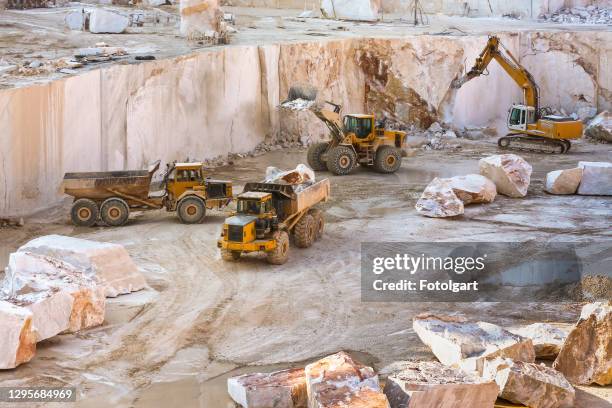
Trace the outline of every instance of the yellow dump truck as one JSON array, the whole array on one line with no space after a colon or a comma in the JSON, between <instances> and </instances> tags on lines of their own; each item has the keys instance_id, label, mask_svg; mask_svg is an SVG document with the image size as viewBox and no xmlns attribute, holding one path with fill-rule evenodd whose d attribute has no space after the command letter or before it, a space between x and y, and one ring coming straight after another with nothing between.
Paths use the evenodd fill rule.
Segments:
<instances>
[{"instance_id":1,"label":"yellow dump truck","mask_svg":"<svg viewBox=\"0 0 612 408\"><path fill-rule=\"evenodd\" d=\"M62 187L65 194L74 197L71 213L71 221L78 226L93 226L101 219L107 226L121 226L127 222L131 209L140 211L166 208L167 211L176 211L182 223L192 224L202 222L208 209L220 209L228 205L232 199L232 182L205 178L205 170L202 163L173 163L168 165L159 189L151 192L151 183L154 173L158 170L160 162L158 161L147 170L137 171L88 172L65 174Z\"/></svg>"},{"instance_id":2,"label":"yellow dump truck","mask_svg":"<svg viewBox=\"0 0 612 408\"><path fill-rule=\"evenodd\" d=\"M256 252L266 252L268 263L280 265L287 261L289 250L289 235L293 235L295 246L302 248L306 248L323 235L324 219L322 210L314 208L317 204L328 199L330 192L330 184L328 178L310 185L295 185L266 183L247 183L242 193L237 198L237 212L226 220L218 244L223 260L238 260L243 253Z\"/></svg>"}]
</instances>

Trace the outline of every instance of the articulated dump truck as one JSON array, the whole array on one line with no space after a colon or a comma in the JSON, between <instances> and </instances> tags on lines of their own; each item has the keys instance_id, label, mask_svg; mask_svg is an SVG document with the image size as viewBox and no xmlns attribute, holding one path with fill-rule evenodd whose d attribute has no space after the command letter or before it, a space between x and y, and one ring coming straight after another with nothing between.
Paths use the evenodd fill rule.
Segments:
<instances>
[{"instance_id":1,"label":"articulated dump truck","mask_svg":"<svg viewBox=\"0 0 612 408\"><path fill-rule=\"evenodd\" d=\"M93 226L101 219L107 226L122 226L128 221L130 210L144 211L164 208L168 211L176 211L180 220L188 225L202 222L208 209L222 209L232 201L232 182L204 178L205 169L202 163L173 163L168 165L162 181L157 191L151 191L151 183L153 176L158 169L160 162L158 161L147 170L136 171L86 172L65 174L62 187L65 194L74 197L71 213L72 222L78 226Z\"/></svg>"},{"instance_id":2,"label":"articulated dump truck","mask_svg":"<svg viewBox=\"0 0 612 408\"><path fill-rule=\"evenodd\" d=\"M238 260L243 253L256 252L266 252L269 264L283 265L288 259L290 233L293 237L295 245L300 248L307 248L323 235L324 219L322 210L314 208L317 204L328 199L330 192L330 184L328 178L310 185L298 185L263 183L247 183L242 194L237 197L237 212L225 221L218 243L223 259L227 261Z\"/></svg>"}]
</instances>

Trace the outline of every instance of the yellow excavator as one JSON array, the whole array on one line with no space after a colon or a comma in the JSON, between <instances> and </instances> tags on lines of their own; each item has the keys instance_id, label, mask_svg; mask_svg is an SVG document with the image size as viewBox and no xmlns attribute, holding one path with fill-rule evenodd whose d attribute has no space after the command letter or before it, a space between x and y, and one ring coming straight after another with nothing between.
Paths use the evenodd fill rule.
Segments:
<instances>
[{"instance_id":1,"label":"yellow excavator","mask_svg":"<svg viewBox=\"0 0 612 408\"><path fill-rule=\"evenodd\" d=\"M494 58L508 74L522 88L524 95L524 104L514 104L509 111L507 122L509 133L498 140L498 145L502 148L511 148L522 150L550 153L567 153L570 149L572 139L581 139L583 131L583 125L581 121L571 118L552 115L550 108L541 108L539 88L533 77L503 45L497 36L490 36L485 48L480 54L471 70L461 77L454 80L451 86L457 89L470 80L481 75L486 75L488 65Z\"/></svg>"}]
</instances>

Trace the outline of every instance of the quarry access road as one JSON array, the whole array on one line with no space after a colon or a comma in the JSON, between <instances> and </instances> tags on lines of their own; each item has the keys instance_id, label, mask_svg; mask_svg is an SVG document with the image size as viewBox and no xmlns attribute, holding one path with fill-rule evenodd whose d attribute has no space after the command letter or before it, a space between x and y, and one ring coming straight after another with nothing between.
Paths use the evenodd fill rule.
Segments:
<instances>
[{"instance_id":1,"label":"quarry access road","mask_svg":"<svg viewBox=\"0 0 612 408\"><path fill-rule=\"evenodd\" d=\"M581 305L554 303L452 303L362 303L360 299L360 242L368 241L512 241L533 239L594 240L612 239L608 223L612 201L607 197L551 196L542 192L544 175L551 170L575 166L578 160L612 161L609 146L580 142L567 156L520 154L535 167L528 196L522 200L499 196L491 205L467 206L464 217L452 220L430 219L417 215L413 205L427 183L436 176L445 177L478 172L478 159L497 152L494 141L478 142L461 141L463 148L457 151L420 151L413 157L405 158L398 174L383 175L359 168L351 176L337 177L321 171L316 177L331 177L332 197L324 206L327 224L324 237L308 249L291 248L289 260L284 266L270 266L259 256L246 256L241 262L223 263L215 244L225 215L213 211L202 225L182 225L174 215L157 210L134 216L127 226L118 228L72 228L66 207L26 220L25 227L3 230L0 239L0 266L5 266L7 254L34 236L55 233L123 244L146 276L149 289L108 300L105 325L76 335L61 335L39 344L38 358L14 370L0 372L0 385L73 385L79 387L79 407L177 405L211 407L232 407L225 391L225 378L230 374L290 366L341 350L350 350L378 369L396 360L433 358L411 329L411 318L421 311L460 313L509 327L543 320L567 327L576 321ZM297 149L270 152L258 157L239 159L234 165L216 169L213 176L235 180L238 192L251 174L263 175L267 165L288 168L305 161L305 150ZM579 387L577 407L605 407L612 398L611 388Z\"/></svg>"}]
</instances>

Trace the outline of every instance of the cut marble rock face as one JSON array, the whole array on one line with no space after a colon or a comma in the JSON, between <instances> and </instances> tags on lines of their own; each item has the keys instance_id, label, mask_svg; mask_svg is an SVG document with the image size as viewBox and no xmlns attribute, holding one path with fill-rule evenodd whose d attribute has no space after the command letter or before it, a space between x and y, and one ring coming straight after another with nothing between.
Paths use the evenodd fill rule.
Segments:
<instances>
[{"instance_id":1,"label":"cut marble rock face","mask_svg":"<svg viewBox=\"0 0 612 408\"><path fill-rule=\"evenodd\" d=\"M484 158L479 161L480 174L493 181L496 186L498 193L507 196L517 198L526 196L530 181L532 170L532 166L521 157L514 154L504 154L500 155L495 155Z\"/></svg>"},{"instance_id":2,"label":"cut marble rock face","mask_svg":"<svg viewBox=\"0 0 612 408\"><path fill-rule=\"evenodd\" d=\"M582 177L577 193L581 195L612 195L612 163L604 162L579 162L577 166L583 170Z\"/></svg>"},{"instance_id":3,"label":"cut marble rock face","mask_svg":"<svg viewBox=\"0 0 612 408\"><path fill-rule=\"evenodd\" d=\"M373 369L354 360L344 352L339 352L307 365L305 369L309 408L338 408L342 407L379 408L389 408L387 399L380 389L378 378Z\"/></svg>"},{"instance_id":4,"label":"cut marble rock face","mask_svg":"<svg viewBox=\"0 0 612 408\"><path fill-rule=\"evenodd\" d=\"M105 286L105 293L107 297L114 297L121 294L125 294L143 289L146 284L144 277L132 260L123 246L116 244L99 242L57 235L49 235L37 238L27 243L18 249L18 252L27 252L40 255L58 260L82 272L87 277L95 279L98 283ZM37 269L27 269L27 264L22 264L17 271L22 274L28 272L37 272Z\"/></svg>"},{"instance_id":5,"label":"cut marble rock face","mask_svg":"<svg viewBox=\"0 0 612 408\"><path fill-rule=\"evenodd\" d=\"M268 373L254 373L228 378L228 390L229 394L233 400L244 408L305 408L307 403L306 381L304 368L297 368Z\"/></svg>"},{"instance_id":6,"label":"cut marble rock face","mask_svg":"<svg viewBox=\"0 0 612 408\"><path fill-rule=\"evenodd\" d=\"M32 324L32 313L25 308L14 305L6 301L0 300L0 338L0 369L11 369L29 361L34 357L36 350L36 342L37 336Z\"/></svg>"},{"instance_id":7,"label":"cut marble rock face","mask_svg":"<svg viewBox=\"0 0 612 408\"><path fill-rule=\"evenodd\" d=\"M459 407L482 408L492 408L498 396L498 386L493 380L486 380L472 374L464 372L456 368L448 367L438 362L398 362L382 370L387 376L384 392L389 401L391 408L455 408Z\"/></svg>"},{"instance_id":8,"label":"cut marble rock face","mask_svg":"<svg viewBox=\"0 0 612 408\"><path fill-rule=\"evenodd\" d=\"M415 206L417 212L428 217L436 218L451 217L464 214L464 205L463 201L459 199L453 190L451 183L446 179L435 178L425 189Z\"/></svg>"},{"instance_id":9,"label":"cut marble rock face","mask_svg":"<svg viewBox=\"0 0 612 408\"><path fill-rule=\"evenodd\" d=\"M534 346L536 357L540 359L554 360L558 354L569 332L545 323L535 323L530 325L508 330L513 333L532 340Z\"/></svg>"},{"instance_id":10,"label":"cut marble rock face","mask_svg":"<svg viewBox=\"0 0 612 408\"><path fill-rule=\"evenodd\" d=\"M555 361L553 367L564 374L567 379L574 384L592 384L607 385L612 384L612 301L591 303L583 307L580 319L568 336Z\"/></svg>"},{"instance_id":11,"label":"cut marble rock face","mask_svg":"<svg viewBox=\"0 0 612 408\"><path fill-rule=\"evenodd\" d=\"M493 378L499 387L499 396L504 399L517 404L522 404L531 408L570 408L574 406L575 390L561 373L552 368L533 363L528 363L499 358L494 360L490 360L485 363L484 378Z\"/></svg>"},{"instance_id":12,"label":"cut marble rock face","mask_svg":"<svg viewBox=\"0 0 612 408\"><path fill-rule=\"evenodd\" d=\"M103 323L105 314L105 288L96 284L95 280L82 274L81 270L75 268L71 265L46 256L24 252L11 253L6 276L1 288L2 295L7 301L26 308L32 312L32 322L37 332L37 342L64 332L77 332L84 329L97 326Z\"/></svg>"},{"instance_id":13,"label":"cut marble rock face","mask_svg":"<svg viewBox=\"0 0 612 408\"><path fill-rule=\"evenodd\" d=\"M458 367L467 372L477 371L481 375L485 361L497 357L506 357L518 361L535 362L535 351L531 340L511 333L496 325L484 322L470 322L466 319L461 317L427 314L421 314L413 319L413 328L423 343L428 346L440 362L448 366Z\"/></svg>"},{"instance_id":14,"label":"cut marble rock face","mask_svg":"<svg viewBox=\"0 0 612 408\"><path fill-rule=\"evenodd\" d=\"M572 169L560 170L549 172L546 177L545 189L548 193L558 195L563 195L576 194L582 178L583 169L579 168L574 168Z\"/></svg>"}]
</instances>

